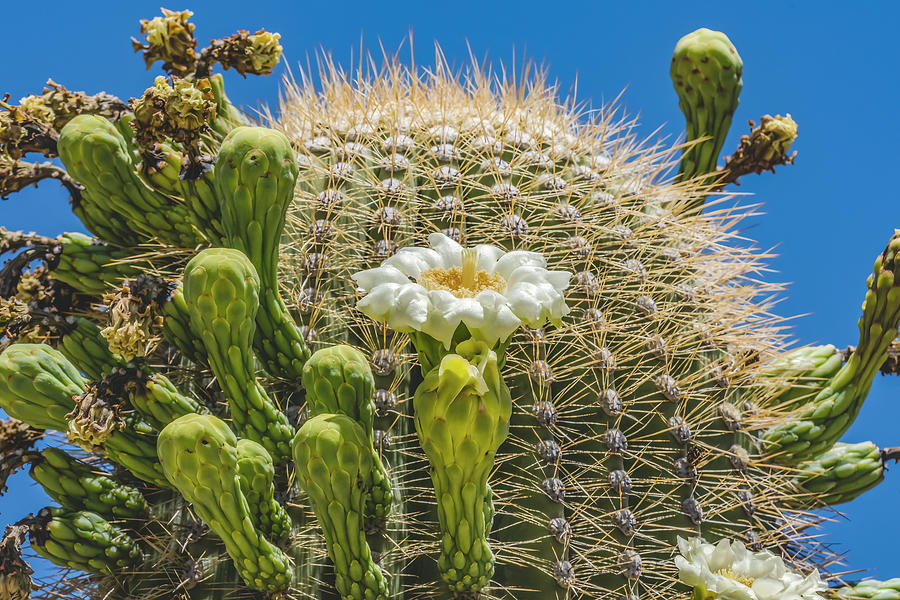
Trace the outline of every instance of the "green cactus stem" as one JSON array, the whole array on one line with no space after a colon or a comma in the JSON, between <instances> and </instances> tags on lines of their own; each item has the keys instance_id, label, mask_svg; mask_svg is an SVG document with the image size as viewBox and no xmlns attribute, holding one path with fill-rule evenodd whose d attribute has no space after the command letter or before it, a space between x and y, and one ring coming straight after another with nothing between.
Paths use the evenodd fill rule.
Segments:
<instances>
[{"instance_id":1,"label":"green cactus stem","mask_svg":"<svg viewBox=\"0 0 900 600\"><path fill-rule=\"evenodd\" d=\"M798 471L793 479L793 484L799 489L785 500L787 504L807 508L813 507L832 506L851 501L864 492L878 485L884 478L885 464L885 456L877 446L869 441L855 444L837 443L830 449L813 460L804 462L797 466Z\"/></svg>"},{"instance_id":2,"label":"green cactus stem","mask_svg":"<svg viewBox=\"0 0 900 600\"><path fill-rule=\"evenodd\" d=\"M427 373L414 396L415 422L420 443L429 460L441 527L441 553L437 563L442 577L456 596L477 593L489 583L494 571L494 558L487 539L492 509L484 500L489 499L488 477L494 465L494 456L509 432L512 403L509 390L500 377L496 354L481 342L468 341L457 344L457 354L447 354L437 366Z\"/></svg>"},{"instance_id":3,"label":"green cactus stem","mask_svg":"<svg viewBox=\"0 0 900 600\"><path fill-rule=\"evenodd\" d=\"M186 415L169 424L159 435L158 454L166 477L193 506L195 512L222 540L240 575L250 588L272 594L285 591L290 583L289 559L261 533L253 522L248 503L241 490L238 462L237 439L224 422L210 415Z\"/></svg>"},{"instance_id":4,"label":"green cactus stem","mask_svg":"<svg viewBox=\"0 0 900 600\"><path fill-rule=\"evenodd\" d=\"M58 507L46 507L30 520L29 536L32 549L54 564L96 574L111 574L137 566L142 556L141 549L129 535L97 514L89 511L73 511Z\"/></svg>"},{"instance_id":5,"label":"green cactus stem","mask_svg":"<svg viewBox=\"0 0 900 600\"><path fill-rule=\"evenodd\" d=\"M257 329L254 341L255 352L270 374L295 381L299 380L303 365L311 354L300 330L288 312L280 295L278 272L279 244L284 227L286 212L293 198L297 172L296 157L285 135L271 129L255 127L238 127L228 134L221 146L215 168L216 186L221 203L222 220L229 246L243 252L250 260L259 275L260 287L259 309L256 314Z\"/></svg>"},{"instance_id":6,"label":"green cactus stem","mask_svg":"<svg viewBox=\"0 0 900 600\"><path fill-rule=\"evenodd\" d=\"M686 143L696 142L683 150L678 179L685 180L716 172L719 154L728 132L742 86L742 62L734 46L724 33L701 28L681 38L677 44L672 58L670 74L679 99L679 106L686 119Z\"/></svg>"},{"instance_id":7,"label":"green cactus stem","mask_svg":"<svg viewBox=\"0 0 900 600\"><path fill-rule=\"evenodd\" d=\"M248 439L239 439L236 444L237 456L237 469L242 493L247 501L252 520L262 534L275 543L281 543L289 538L292 524L289 516L285 510L274 498L274 487L275 469L270 455L260 444Z\"/></svg>"},{"instance_id":8,"label":"green cactus stem","mask_svg":"<svg viewBox=\"0 0 900 600\"><path fill-rule=\"evenodd\" d=\"M53 277L84 293L94 295L101 295L121 285L124 280L136 277L147 264L133 262L133 253L116 249L102 241L79 233L65 233L58 238L61 248L57 264L53 270Z\"/></svg>"},{"instance_id":9,"label":"green cactus stem","mask_svg":"<svg viewBox=\"0 0 900 600\"><path fill-rule=\"evenodd\" d=\"M849 428L855 419L874 379L887 356L890 345L897 336L900 319L900 264L896 260L900 245L900 231L896 231L883 252L876 261L873 274L867 279L868 288L859 325L860 339L856 348L847 361L810 402L800 409L799 414L788 423L778 425L768 430L762 437L767 450L774 459L785 464L795 464L814 457L832 446Z\"/></svg>"},{"instance_id":10,"label":"green cactus stem","mask_svg":"<svg viewBox=\"0 0 900 600\"><path fill-rule=\"evenodd\" d=\"M228 399L230 414L237 429L244 436L263 445L277 463L290 458L290 442L295 432L288 420L255 377L251 346L256 327L254 319L259 305L259 291L260 281L253 266L246 256L239 249L204 249L185 266L184 295L191 317L192 330L199 332L208 356L210 367Z\"/></svg>"},{"instance_id":11,"label":"green cactus stem","mask_svg":"<svg viewBox=\"0 0 900 600\"><path fill-rule=\"evenodd\" d=\"M101 333L100 327L93 321L83 317L75 317L72 321L64 324L61 328L59 350L68 360L90 380L97 380L116 369L125 366L125 361L111 352L107 340Z\"/></svg>"},{"instance_id":12,"label":"green cactus stem","mask_svg":"<svg viewBox=\"0 0 900 600\"><path fill-rule=\"evenodd\" d=\"M145 519L149 514L149 505L137 488L122 483L115 478L73 457L59 448L49 447L41 451L39 460L32 462L31 477L44 488L45 492L55 501L68 508L91 511L106 519Z\"/></svg>"},{"instance_id":13,"label":"green cactus stem","mask_svg":"<svg viewBox=\"0 0 900 600\"><path fill-rule=\"evenodd\" d=\"M39 429L53 429L66 432L67 426L66 415L75 408L75 398L84 391L84 379L60 352L44 344L13 344L0 354L0 407L9 415Z\"/></svg>"},{"instance_id":14,"label":"green cactus stem","mask_svg":"<svg viewBox=\"0 0 900 600\"><path fill-rule=\"evenodd\" d=\"M374 446L373 428L375 416L374 391L375 382L368 361L359 350L347 345L338 345L316 351L303 367L302 380L310 416L325 414L344 414L358 423L367 435L372 456L371 488L367 490L365 515L367 522L367 529L383 527L383 522L390 510L394 497L389 476Z\"/></svg>"},{"instance_id":15,"label":"green cactus stem","mask_svg":"<svg viewBox=\"0 0 900 600\"><path fill-rule=\"evenodd\" d=\"M320 414L311 418L302 425L293 441L293 448L296 473L300 486L309 495L312 506L325 537L328 554L334 564L337 590L343 600L387 600L387 582L380 569L373 561L371 551L365 537L364 511L366 491L371 484L372 464L367 435L356 421L345 415Z\"/></svg>"},{"instance_id":16,"label":"green cactus stem","mask_svg":"<svg viewBox=\"0 0 900 600\"><path fill-rule=\"evenodd\" d=\"M778 356L771 364L770 376L777 386L775 403L779 406L789 409L797 408L811 400L818 394L824 384L836 374L844 362L842 355L834 346L830 345L813 346L797 349Z\"/></svg>"},{"instance_id":17,"label":"green cactus stem","mask_svg":"<svg viewBox=\"0 0 900 600\"><path fill-rule=\"evenodd\" d=\"M882 581L876 580L868 580L860 582L855 585L842 587L837 590L838 597L844 600L900 600L900 577Z\"/></svg>"}]
</instances>

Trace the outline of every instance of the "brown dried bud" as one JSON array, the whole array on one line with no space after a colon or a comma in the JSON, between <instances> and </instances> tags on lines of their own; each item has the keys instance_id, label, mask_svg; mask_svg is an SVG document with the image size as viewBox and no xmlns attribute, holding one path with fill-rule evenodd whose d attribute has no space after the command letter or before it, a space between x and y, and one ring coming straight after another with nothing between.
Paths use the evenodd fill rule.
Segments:
<instances>
[{"instance_id":1,"label":"brown dried bud","mask_svg":"<svg viewBox=\"0 0 900 600\"><path fill-rule=\"evenodd\" d=\"M191 10L179 11L172 11L162 8L163 16L148 20L141 20L141 34L145 34L146 44L132 38L133 47L135 52L143 50L144 59L148 71L157 60L163 61L163 69L170 74L183 77L193 73L197 60L196 49L196 40L193 35L194 25L187 20L194 14Z\"/></svg>"}]
</instances>

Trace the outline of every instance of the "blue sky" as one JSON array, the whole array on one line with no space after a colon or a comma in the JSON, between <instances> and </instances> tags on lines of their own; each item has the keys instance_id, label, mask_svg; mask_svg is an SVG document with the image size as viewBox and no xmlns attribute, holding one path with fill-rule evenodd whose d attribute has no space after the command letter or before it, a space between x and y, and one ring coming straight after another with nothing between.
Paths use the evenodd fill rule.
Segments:
<instances>
[{"instance_id":1,"label":"blue sky","mask_svg":"<svg viewBox=\"0 0 900 600\"><path fill-rule=\"evenodd\" d=\"M793 336L801 343L832 343L841 348L856 342L859 309L873 261L900 222L900 198L891 180L900 160L896 114L900 75L896 46L890 42L900 24L900 10L894 2L668 2L540 2L497 0L490 2L245 2L196 0L185 4L167 4L172 9L192 8L199 43L242 29L280 31L288 64L296 64L324 48L345 66L360 52L403 47L408 57L410 31L418 63L428 64L437 40L452 66L466 63L468 54L519 65L523 55L546 66L564 91L577 83L578 97L598 105L623 93L623 103L631 114L639 114L645 136L662 126L660 134L674 140L684 124L668 75L669 59L677 39L700 26L727 32L744 60L744 88L725 151L733 150L748 121L767 113L790 113L800 126L797 164L773 174L746 177L740 189L763 203L763 213L746 221L746 234L765 249L776 248L769 280L791 283L777 311L783 316L806 315L793 320ZM157 72L145 73L140 55L131 54L129 36L138 35L138 19L157 16L160 0L120 2L42 2L35 20L5 29L0 85L16 101L25 94L39 92L48 76L72 89L110 92L124 98L139 95ZM850 504L824 529L838 552L846 552L848 569L872 569L865 574L881 578L899 576L893 542L900 537L900 464L879 487ZM0 223L8 228L34 230L47 235L80 228L61 190L43 183L0 204ZM879 377L847 441L871 440L882 446L900 446L900 379ZM225 78L232 101L248 107L277 100L279 77L242 79L229 71ZM11 482L12 494L0 499L0 520L10 522L47 503L23 472Z\"/></svg>"}]
</instances>

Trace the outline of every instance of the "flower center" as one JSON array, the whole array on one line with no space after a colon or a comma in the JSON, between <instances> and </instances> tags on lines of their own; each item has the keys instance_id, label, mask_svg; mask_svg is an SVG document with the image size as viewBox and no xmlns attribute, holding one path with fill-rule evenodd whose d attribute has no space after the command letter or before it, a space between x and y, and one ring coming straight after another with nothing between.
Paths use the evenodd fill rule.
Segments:
<instances>
[{"instance_id":1,"label":"flower center","mask_svg":"<svg viewBox=\"0 0 900 600\"><path fill-rule=\"evenodd\" d=\"M739 574L730 569L724 568L717 571L716 572L717 575L736 581L745 585L751 588L756 578L754 578Z\"/></svg>"},{"instance_id":2,"label":"flower center","mask_svg":"<svg viewBox=\"0 0 900 600\"><path fill-rule=\"evenodd\" d=\"M477 270L478 255L476 249L462 249L462 267L440 268L430 269L422 273L418 279L418 283L430 290L445 290L460 298L474 297L479 293L486 290L492 290L502 294L506 287L506 281L498 274L490 274L483 270Z\"/></svg>"}]
</instances>

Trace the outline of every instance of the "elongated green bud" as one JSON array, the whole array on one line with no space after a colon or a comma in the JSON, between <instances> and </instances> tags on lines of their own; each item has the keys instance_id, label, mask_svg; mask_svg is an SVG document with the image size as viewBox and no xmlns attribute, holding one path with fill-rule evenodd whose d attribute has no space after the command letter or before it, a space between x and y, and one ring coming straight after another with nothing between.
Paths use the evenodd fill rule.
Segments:
<instances>
[{"instance_id":1,"label":"elongated green bud","mask_svg":"<svg viewBox=\"0 0 900 600\"><path fill-rule=\"evenodd\" d=\"M57 507L48 507L41 510L33 520L30 530L30 542L33 550L54 564L84 571L90 573L110 575L136 565L141 560L141 550L135 541L120 528L110 523L97 514L89 511L72 511Z\"/></svg>"},{"instance_id":2,"label":"elongated green bud","mask_svg":"<svg viewBox=\"0 0 900 600\"><path fill-rule=\"evenodd\" d=\"M365 513L367 521L384 519L390 510L393 499L393 492L388 474L373 445L373 427L375 411L374 399L374 380L368 360L362 353L350 346L340 345L316 351L303 367L302 382L311 416L322 414L344 414L356 421L367 435L372 453L373 472L372 477L372 487L368 492Z\"/></svg>"},{"instance_id":3,"label":"elongated green bud","mask_svg":"<svg viewBox=\"0 0 900 600\"><path fill-rule=\"evenodd\" d=\"M861 582L854 586L848 586L838 589L837 592L840 598L846 600L900 600L900 578L895 578L883 581L875 580L869 580Z\"/></svg>"},{"instance_id":4,"label":"elongated green bud","mask_svg":"<svg viewBox=\"0 0 900 600\"><path fill-rule=\"evenodd\" d=\"M685 180L715 172L719 154L728 132L742 86L742 61L735 48L724 33L701 28L681 38L675 48L671 64L670 74L679 99L679 106L686 119L686 139L688 143L705 138L709 138L683 150L678 179Z\"/></svg>"},{"instance_id":5,"label":"elongated green bud","mask_svg":"<svg viewBox=\"0 0 900 600\"><path fill-rule=\"evenodd\" d=\"M270 455L260 444L248 439L239 439L236 444L237 454L237 467L241 489L247 501L254 524L267 537L274 542L284 541L290 536L291 520L285 509L274 499L274 483L275 469Z\"/></svg>"},{"instance_id":6,"label":"elongated green bud","mask_svg":"<svg viewBox=\"0 0 900 600\"><path fill-rule=\"evenodd\" d=\"M328 553L334 564L337 589L343 600L387 600L387 587L383 574L373 560L364 532L364 510L366 493L372 473L372 463L366 434L358 423L345 415L322 414L312 417L303 424L292 443L298 483L308 494L318 521L323 530Z\"/></svg>"},{"instance_id":7,"label":"elongated green bud","mask_svg":"<svg viewBox=\"0 0 900 600\"><path fill-rule=\"evenodd\" d=\"M157 450L166 477L193 506L194 511L224 542L238 572L249 587L270 594L286 590L290 582L290 568L288 559L281 551L262 535L253 522L248 503L242 492L238 470L238 441L225 422L210 415L186 415L170 423L159 435Z\"/></svg>"},{"instance_id":8,"label":"elongated green bud","mask_svg":"<svg viewBox=\"0 0 900 600\"><path fill-rule=\"evenodd\" d=\"M255 377L251 345L256 326L254 320L258 306L259 279L253 266L244 254L237 249L204 249L187 264L184 275L184 295L191 317L191 329L199 333L208 354L210 367L229 401L230 414L238 431L244 436L263 445L277 463L290 458L290 443L295 432L288 420Z\"/></svg>"},{"instance_id":9,"label":"elongated green bud","mask_svg":"<svg viewBox=\"0 0 900 600\"><path fill-rule=\"evenodd\" d=\"M875 262L874 273L867 281L868 287L859 324L860 337L858 345L847 361L827 383L814 399L802 408L796 418L787 423L771 428L762 436L767 450L776 461L792 465L813 458L830 448L847 430L855 419L877 372L886 359L891 342L896 338L900 316L900 264L896 260L900 245L900 232L896 230L887 247Z\"/></svg>"},{"instance_id":10,"label":"elongated green bud","mask_svg":"<svg viewBox=\"0 0 900 600\"><path fill-rule=\"evenodd\" d=\"M125 141L112 124L103 117L92 115L78 115L62 129L58 143L60 158L71 175L85 187L80 205L73 209L91 231L106 240L124 246L131 246L156 239L167 245L191 249L205 240L196 226L195 218L182 201L153 191L139 176Z\"/></svg>"},{"instance_id":11,"label":"elongated green bud","mask_svg":"<svg viewBox=\"0 0 900 600\"><path fill-rule=\"evenodd\" d=\"M254 341L257 356L270 374L292 380L299 380L302 367L310 354L300 330L287 310L278 291L278 253L287 209L293 199L294 188L298 172L295 155L287 138L278 131L260 127L238 127L230 132L222 144L215 168L216 187L221 203L222 222L229 246L243 252L250 260L259 275L260 287L259 310L256 314L257 329Z\"/></svg>"},{"instance_id":12,"label":"elongated green bud","mask_svg":"<svg viewBox=\"0 0 900 600\"><path fill-rule=\"evenodd\" d=\"M79 233L65 233L58 238L62 248L57 263L53 270L53 277L69 285L80 292L93 295L101 295L108 292L113 288L120 287L124 280L136 277L140 272L138 263L128 261L133 258L133 253L114 248L96 238Z\"/></svg>"},{"instance_id":13,"label":"elongated green bud","mask_svg":"<svg viewBox=\"0 0 900 600\"><path fill-rule=\"evenodd\" d=\"M813 399L828 380L832 378L842 366L843 362L840 352L832 345L804 347L781 355L773 361L767 375L778 386L779 392L773 403L785 408L796 408Z\"/></svg>"},{"instance_id":14,"label":"elongated green bud","mask_svg":"<svg viewBox=\"0 0 900 600\"><path fill-rule=\"evenodd\" d=\"M168 378L159 373L146 375L140 373L133 379L129 389L129 402L154 426L161 429L180 416L193 413L204 414L209 412L206 408L197 402L193 397L182 394Z\"/></svg>"},{"instance_id":15,"label":"elongated green bud","mask_svg":"<svg viewBox=\"0 0 900 600\"><path fill-rule=\"evenodd\" d=\"M66 416L75 406L74 397L81 394L85 387L85 381L72 364L58 351L44 344L13 344L0 354L0 407L11 416L39 429L53 429L66 432L67 426Z\"/></svg>"},{"instance_id":16,"label":"elongated green bud","mask_svg":"<svg viewBox=\"0 0 900 600\"><path fill-rule=\"evenodd\" d=\"M186 359L198 364L205 364L208 360L203 344L191 329L190 318L190 312L185 301L183 291L183 284L179 284L172 294L169 300L161 307L164 318L162 332L167 341L178 349Z\"/></svg>"},{"instance_id":17,"label":"elongated green bud","mask_svg":"<svg viewBox=\"0 0 900 600\"><path fill-rule=\"evenodd\" d=\"M79 370L90 380L97 380L126 364L124 360L110 351L107 339L102 335L99 326L91 320L81 317L76 317L73 322L68 325L61 334L59 348L62 354Z\"/></svg>"},{"instance_id":18,"label":"elongated green bud","mask_svg":"<svg viewBox=\"0 0 900 600\"><path fill-rule=\"evenodd\" d=\"M86 510L94 512L106 519L142 519L148 516L149 506L139 490L78 460L59 448L48 447L41 452L41 460L32 464L31 477L40 484L51 498L65 507L74 510Z\"/></svg>"},{"instance_id":19,"label":"elongated green bud","mask_svg":"<svg viewBox=\"0 0 900 600\"><path fill-rule=\"evenodd\" d=\"M880 483L884 477L884 466L881 451L876 445L869 441L855 444L838 443L828 451L812 460L800 464L798 473L794 476L793 481L798 490L785 498L786 504L808 508L839 504L848 502Z\"/></svg>"},{"instance_id":20,"label":"elongated green bud","mask_svg":"<svg viewBox=\"0 0 900 600\"><path fill-rule=\"evenodd\" d=\"M427 373L414 395L415 424L420 443L430 463L442 535L441 550L438 565L442 577L457 595L476 593L489 583L494 571L494 557L487 540L490 524L487 520L493 509L486 502L489 475L493 467L495 453L508 434L512 407L510 392L499 373L496 354L483 343L470 340L457 345L457 354L447 354L437 366Z\"/></svg>"}]
</instances>

